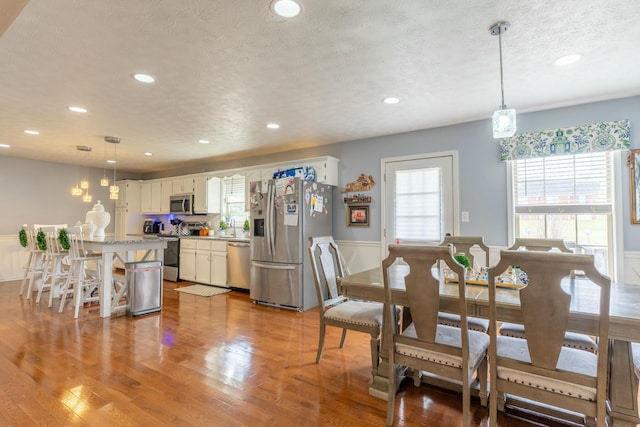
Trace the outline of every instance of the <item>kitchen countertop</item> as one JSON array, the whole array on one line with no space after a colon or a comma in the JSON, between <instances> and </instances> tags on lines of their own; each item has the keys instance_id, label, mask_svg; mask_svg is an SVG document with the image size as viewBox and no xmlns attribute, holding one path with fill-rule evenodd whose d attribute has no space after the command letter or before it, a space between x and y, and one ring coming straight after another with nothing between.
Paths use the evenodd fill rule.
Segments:
<instances>
[{"instance_id":1,"label":"kitchen countertop","mask_svg":"<svg viewBox=\"0 0 640 427\"><path fill-rule=\"evenodd\" d=\"M244 242L249 243L250 239L245 237L219 236L180 236L181 239L199 239L218 240L222 240L236 242Z\"/></svg>"},{"instance_id":2,"label":"kitchen countertop","mask_svg":"<svg viewBox=\"0 0 640 427\"><path fill-rule=\"evenodd\" d=\"M235 236L237 237L229 236L211 236L213 235L205 236L190 235L182 236L170 234L158 233L153 234L131 234L127 236L133 236L147 238L152 238L156 237L161 238L171 237L183 239L197 239L218 240L222 240L236 242L242 242L249 243L250 239L247 237Z\"/></svg>"}]
</instances>

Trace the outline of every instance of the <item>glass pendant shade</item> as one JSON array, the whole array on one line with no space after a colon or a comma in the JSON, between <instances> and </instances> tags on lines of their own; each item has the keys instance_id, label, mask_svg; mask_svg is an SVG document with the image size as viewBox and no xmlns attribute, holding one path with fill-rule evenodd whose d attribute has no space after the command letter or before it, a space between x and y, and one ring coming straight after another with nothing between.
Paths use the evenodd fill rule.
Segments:
<instances>
[{"instance_id":1,"label":"glass pendant shade","mask_svg":"<svg viewBox=\"0 0 640 427\"><path fill-rule=\"evenodd\" d=\"M88 193L87 193L83 195L83 202L88 203L92 202L92 196Z\"/></svg>"},{"instance_id":2,"label":"glass pendant shade","mask_svg":"<svg viewBox=\"0 0 640 427\"><path fill-rule=\"evenodd\" d=\"M83 178L80 182L80 188L83 189L88 189L89 187L89 181L85 178Z\"/></svg>"},{"instance_id":3,"label":"glass pendant shade","mask_svg":"<svg viewBox=\"0 0 640 427\"><path fill-rule=\"evenodd\" d=\"M113 200L118 200L119 197L119 193L117 192L110 192L110 199Z\"/></svg>"},{"instance_id":4,"label":"glass pendant shade","mask_svg":"<svg viewBox=\"0 0 640 427\"><path fill-rule=\"evenodd\" d=\"M101 187L105 187L109 186L109 179L105 176L102 177L100 181L100 185Z\"/></svg>"},{"instance_id":5,"label":"glass pendant shade","mask_svg":"<svg viewBox=\"0 0 640 427\"><path fill-rule=\"evenodd\" d=\"M77 185L73 187L72 186L71 193L74 196L78 196L82 195L82 189Z\"/></svg>"},{"instance_id":6,"label":"glass pendant shade","mask_svg":"<svg viewBox=\"0 0 640 427\"><path fill-rule=\"evenodd\" d=\"M109 187L109 191L112 193L119 193L119 186L117 185L112 185Z\"/></svg>"},{"instance_id":7,"label":"glass pendant shade","mask_svg":"<svg viewBox=\"0 0 640 427\"><path fill-rule=\"evenodd\" d=\"M512 137L516 132L516 109L505 109L507 108L495 111L492 118L493 128L493 137L497 139L498 138L503 138Z\"/></svg>"}]
</instances>

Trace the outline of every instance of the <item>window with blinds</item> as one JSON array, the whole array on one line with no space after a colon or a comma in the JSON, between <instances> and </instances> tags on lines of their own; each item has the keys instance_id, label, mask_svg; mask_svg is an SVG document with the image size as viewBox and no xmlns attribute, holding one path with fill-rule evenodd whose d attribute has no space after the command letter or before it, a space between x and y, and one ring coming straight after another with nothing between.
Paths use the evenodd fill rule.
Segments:
<instances>
[{"instance_id":1,"label":"window with blinds","mask_svg":"<svg viewBox=\"0 0 640 427\"><path fill-rule=\"evenodd\" d=\"M596 264L602 273L608 274L612 264L611 255L613 251L613 228L612 151L584 154L544 157L512 161L513 193L513 205L516 237L563 239L577 253L590 253L596 255Z\"/></svg>"},{"instance_id":2,"label":"window with blinds","mask_svg":"<svg viewBox=\"0 0 640 427\"><path fill-rule=\"evenodd\" d=\"M423 168L425 169L402 170L397 171L395 175L396 182L395 191L395 212L394 235L402 241L434 242L439 243L442 235L442 209L440 168Z\"/></svg>"},{"instance_id":3,"label":"window with blinds","mask_svg":"<svg viewBox=\"0 0 640 427\"><path fill-rule=\"evenodd\" d=\"M223 180L223 208L224 216L234 221L236 228L241 229L244 222L248 216L245 210L245 176L235 175L232 177L225 177Z\"/></svg>"}]
</instances>

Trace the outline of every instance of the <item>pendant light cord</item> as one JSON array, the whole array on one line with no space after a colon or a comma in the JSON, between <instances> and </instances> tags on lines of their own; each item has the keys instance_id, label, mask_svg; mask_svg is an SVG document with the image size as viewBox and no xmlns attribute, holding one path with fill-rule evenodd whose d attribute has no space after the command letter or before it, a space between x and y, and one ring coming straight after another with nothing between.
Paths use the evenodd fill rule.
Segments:
<instances>
[{"instance_id":1,"label":"pendant light cord","mask_svg":"<svg viewBox=\"0 0 640 427\"><path fill-rule=\"evenodd\" d=\"M502 33L502 29L500 29L499 32L498 36L499 40L499 48L500 68L500 72L501 94L501 99L502 103L500 108L503 110L506 109L505 103L504 100L504 93L503 72L503 67L502 48L501 37Z\"/></svg>"}]
</instances>

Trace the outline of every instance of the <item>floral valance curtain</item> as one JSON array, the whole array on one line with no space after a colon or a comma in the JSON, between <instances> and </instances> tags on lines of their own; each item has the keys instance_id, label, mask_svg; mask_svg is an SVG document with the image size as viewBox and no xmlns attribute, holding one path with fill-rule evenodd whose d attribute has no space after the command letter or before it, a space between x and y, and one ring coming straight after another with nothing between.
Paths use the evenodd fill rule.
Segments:
<instances>
[{"instance_id":1,"label":"floral valance curtain","mask_svg":"<svg viewBox=\"0 0 640 427\"><path fill-rule=\"evenodd\" d=\"M597 123L574 127L556 129L518 134L512 137L502 139L500 143L500 155L502 161L571 154L577 154L624 149L628 149L630 144L630 120L625 120Z\"/></svg>"}]
</instances>

